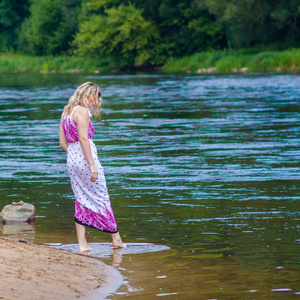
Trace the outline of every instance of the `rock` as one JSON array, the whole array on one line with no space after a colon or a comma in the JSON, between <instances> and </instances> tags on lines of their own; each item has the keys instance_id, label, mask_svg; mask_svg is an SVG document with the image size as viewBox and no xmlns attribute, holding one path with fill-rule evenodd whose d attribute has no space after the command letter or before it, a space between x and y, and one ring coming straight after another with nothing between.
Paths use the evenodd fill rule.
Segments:
<instances>
[{"instance_id":1,"label":"rock","mask_svg":"<svg viewBox=\"0 0 300 300\"><path fill-rule=\"evenodd\" d=\"M29 222L34 220L35 218L36 209L35 209L34 205L21 201L19 202L14 202L10 205L6 205L3 209L0 214L0 223L4 224L8 224L22 222Z\"/></svg>"},{"instance_id":2,"label":"rock","mask_svg":"<svg viewBox=\"0 0 300 300\"><path fill-rule=\"evenodd\" d=\"M24 204L24 202L22 201L18 201L20 202L12 202L11 205L14 206L20 206Z\"/></svg>"},{"instance_id":3,"label":"rock","mask_svg":"<svg viewBox=\"0 0 300 300\"><path fill-rule=\"evenodd\" d=\"M240 69L241 70L239 71L244 73L248 71L248 68L247 67L243 67Z\"/></svg>"},{"instance_id":4,"label":"rock","mask_svg":"<svg viewBox=\"0 0 300 300\"><path fill-rule=\"evenodd\" d=\"M217 70L216 67L209 67L211 68L207 69L207 73L216 73Z\"/></svg>"},{"instance_id":5,"label":"rock","mask_svg":"<svg viewBox=\"0 0 300 300\"><path fill-rule=\"evenodd\" d=\"M200 68L202 69L198 69L197 72L199 74L203 73L207 73L207 70L204 68Z\"/></svg>"},{"instance_id":6,"label":"rock","mask_svg":"<svg viewBox=\"0 0 300 300\"><path fill-rule=\"evenodd\" d=\"M74 73L80 73L84 71L83 69L70 69L72 70L68 70L65 72Z\"/></svg>"}]
</instances>

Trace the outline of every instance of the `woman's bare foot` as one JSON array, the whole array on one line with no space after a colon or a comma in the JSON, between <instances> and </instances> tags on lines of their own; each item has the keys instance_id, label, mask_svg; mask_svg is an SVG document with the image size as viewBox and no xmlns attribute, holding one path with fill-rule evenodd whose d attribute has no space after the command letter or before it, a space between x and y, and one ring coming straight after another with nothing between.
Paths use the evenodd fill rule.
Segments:
<instances>
[{"instance_id":1,"label":"woman's bare foot","mask_svg":"<svg viewBox=\"0 0 300 300\"><path fill-rule=\"evenodd\" d=\"M121 248L125 248L128 246L126 244L122 242L122 243L119 244L118 242L118 244L113 242L112 245L114 247Z\"/></svg>"},{"instance_id":2,"label":"woman's bare foot","mask_svg":"<svg viewBox=\"0 0 300 300\"><path fill-rule=\"evenodd\" d=\"M85 235L86 229L86 227L80 224L75 222L76 229L78 241L79 248L78 253L83 253L94 250L88 245Z\"/></svg>"},{"instance_id":3,"label":"woman's bare foot","mask_svg":"<svg viewBox=\"0 0 300 300\"><path fill-rule=\"evenodd\" d=\"M83 253L88 252L94 250L88 245L84 246L79 246L78 254L79 253Z\"/></svg>"},{"instance_id":4,"label":"woman's bare foot","mask_svg":"<svg viewBox=\"0 0 300 300\"><path fill-rule=\"evenodd\" d=\"M112 233L111 236L113 241L112 242L112 246L114 247L121 248L125 248L128 246L124 243L123 243L121 238L119 232L115 233Z\"/></svg>"}]
</instances>

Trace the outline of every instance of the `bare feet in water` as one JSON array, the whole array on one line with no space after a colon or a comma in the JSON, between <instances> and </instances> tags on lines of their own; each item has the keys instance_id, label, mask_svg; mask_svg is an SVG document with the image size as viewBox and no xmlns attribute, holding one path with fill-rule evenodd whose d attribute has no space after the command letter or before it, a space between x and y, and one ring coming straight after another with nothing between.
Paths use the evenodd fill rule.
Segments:
<instances>
[{"instance_id":1,"label":"bare feet in water","mask_svg":"<svg viewBox=\"0 0 300 300\"><path fill-rule=\"evenodd\" d=\"M85 234L86 230L86 227L76 222L75 223L76 229L78 241L79 248L78 253L84 253L93 250L88 244L86 240Z\"/></svg>"},{"instance_id":2,"label":"bare feet in water","mask_svg":"<svg viewBox=\"0 0 300 300\"><path fill-rule=\"evenodd\" d=\"M128 246L126 244L122 242L119 244L113 242L112 245L114 247L121 248L125 248Z\"/></svg>"},{"instance_id":3,"label":"bare feet in water","mask_svg":"<svg viewBox=\"0 0 300 300\"><path fill-rule=\"evenodd\" d=\"M121 238L119 232L115 233L112 233L111 236L113 241L112 242L112 246L114 247L121 248L125 248L128 246L124 243L123 243Z\"/></svg>"},{"instance_id":4,"label":"bare feet in water","mask_svg":"<svg viewBox=\"0 0 300 300\"><path fill-rule=\"evenodd\" d=\"M83 253L88 252L93 250L88 244L87 246L81 247L79 247L78 253Z\"/></svg>"}]
</instances>

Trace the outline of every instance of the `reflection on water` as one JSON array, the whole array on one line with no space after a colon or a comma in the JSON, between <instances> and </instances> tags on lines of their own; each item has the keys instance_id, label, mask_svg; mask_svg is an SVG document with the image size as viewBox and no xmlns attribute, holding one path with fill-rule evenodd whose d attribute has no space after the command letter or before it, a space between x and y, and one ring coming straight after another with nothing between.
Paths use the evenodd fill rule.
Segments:
<instances>
[{"instance_id":1,"label":"reflection on water","mask_svg":"<svg viewBox=\"0 0 300 300\"><path fill-rule=\"evenodd\" d=\"M299 75L236 75L218 76L120 75L98 76L45 74L41 75L0 75L0 164L0 180L1 206L20 200L34 204L37 210L35 242L71 244L76 242L73 220L73 199L65 163L66 155L58 146L58 127L61 110L76 87L85 81L91 80L100 85L104 98L101 122L95 121L96 134L94 138L106 175L113 207L124 242L143 242L170 246L170 250L150 253L124 254L119 267L125 278L124 284L112 298L121 300L125 297L149 299L160 297L179 299L242 299L281 299L299 295L299 262L299 186L300 96ZM95 243L110 241L108 235L88 229L88 240ZM101 259L111 264L114 251L111 256Z\"/></svg>"},{"instance_id":2,"label":"reflection on water","mask_svg":"<svg viewBox=\"0 0 300 300\"><path fill-rule=\"evenodd\" d=\"M155 245L151 243L127 243L127 248L113 248L111 243L90 243L90 246L93 250L82 253L95 258L102 258L111 257L112 259L111 265L115 267L119 267L122 261L122 257L125 255L129 255L136 254L153 252L164 251L170 249L170 248L164 245ZM53 244L50 246L54 246L59 249L70 252L78 253L78 244L54 245Z\"/></svg>"},{"instance_id":3,"label":"reflection on water","mask_svg":"<svg viewBox=\"0 0 300 300\"><path fill-rule=\"evenodd\" d=\"M33 243L34 241L36 230L36 226L35 222L29 222L31 223L26 223L6 224L1 224L0 226L0 230L2 234L15 239L25 240Z\"/></svg>"}]
</instances>

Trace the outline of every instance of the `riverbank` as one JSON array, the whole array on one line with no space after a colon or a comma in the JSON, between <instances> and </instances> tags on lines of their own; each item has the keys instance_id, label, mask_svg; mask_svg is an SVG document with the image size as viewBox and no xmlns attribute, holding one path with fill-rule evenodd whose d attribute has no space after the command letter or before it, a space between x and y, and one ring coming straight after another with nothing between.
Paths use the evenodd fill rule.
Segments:
<instances>
[{"instance_id":1,"label":"riverbank","mask_svg":"<svg viewBox=\"0 0 300 300\"><path fill-rule=\"evenodd\" d=\"M44 73L55 73L53 72L62 73L79 73L84 71L87 72L98 72L104 68L108 68L109 62L107 59L97 59L83 58L72 56L31 56L23 54L13 54L9 53L0 55L0 73L30 73L35 73L39 72Z\"/></svg>"},{"instance_id":2,"label":"riverbank","mask_svg":"<svg viewBox=\"0 0 300 300\"><path fill-rule=\"evenodd\" d=\"M163 68L164 72L171 73L179 73L183 72L203 74L204 73L219 73L223 74L230 73L238 73L259 72L263 73L267 72L284 73L300 73L300 49L293 49L282 51L266 51L254 52L254 50L248 49L243 49L240 50L209 51L195 54L191 56L180 58L169 58Z\"/></svg>"},{"instance_id":3,"label":"riverbank","mask_svg":"<svg viewBox=\"0 0 300 300\"><path fill-rule=\"evenodd\" d=\"M0 56L0 73L23 73L27 72L36 73L75 73L86 72L98 74L99 73L112 73L116 72L129 73L138 72L189 73L194 74L217 73L221 74L232 73L246 73L259 72L263 73L267 72L276 73L300 73L300 49L292 49L281 51L262 51L258 52L252 49L243 49L240 50L206 51L189 56L180 58L169 58L163 66L154 66L116 67L107 59L93 59L71 56L59 56L55 57L49 56L30 56L22 54L4 54Z\"/></svg>"},{"instance_id":4,"label":"riverbank","mask_svg":"<svg viewBox=\"0 0 300 300\"><path fill-rule=\"evenodd\" d=\"M108 295L120 282L120 276L117 271L98 260L85 256L68 253L46 246L20 242L0 237L0 268L2 272L0 284L1 299L72 299L87 296L91 297L97 288L97 295ZM111 280L116 284L113 288L111 285Z\"/></svg>"}]
</instances>

